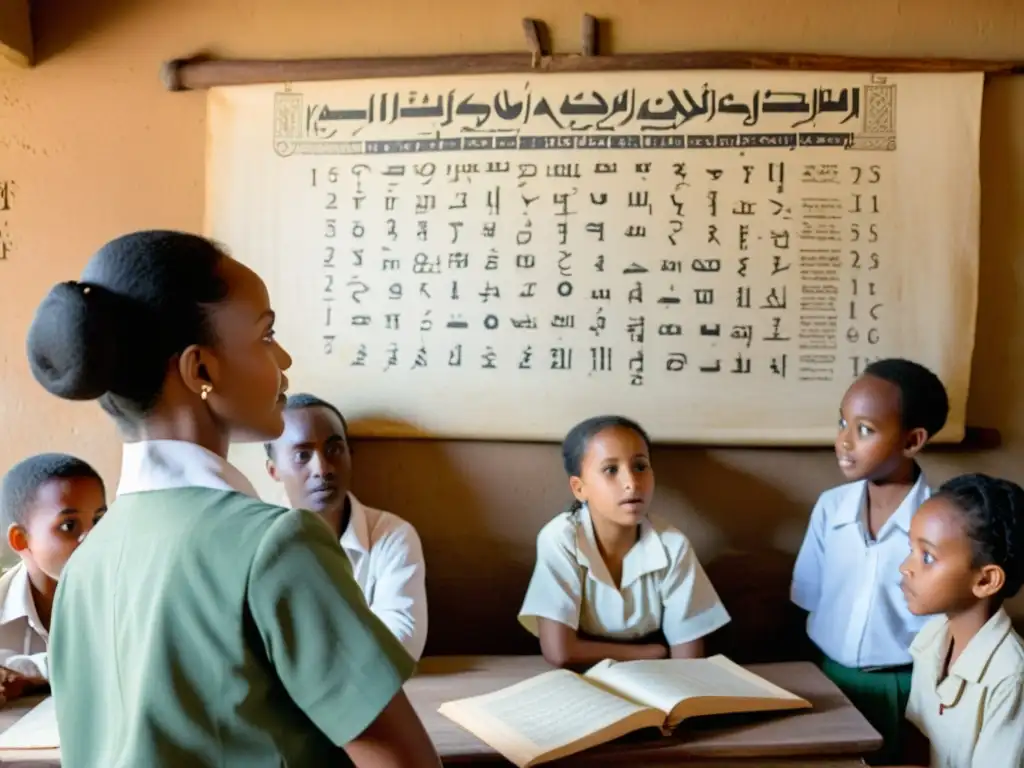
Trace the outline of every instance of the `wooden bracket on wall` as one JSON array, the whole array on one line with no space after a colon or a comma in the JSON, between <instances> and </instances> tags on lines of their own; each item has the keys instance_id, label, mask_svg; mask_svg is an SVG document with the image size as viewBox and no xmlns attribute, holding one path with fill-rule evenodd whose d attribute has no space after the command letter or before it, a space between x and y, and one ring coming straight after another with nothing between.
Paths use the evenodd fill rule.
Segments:
<instances>
[{"instance_id":1,"label":"wooden bracket on wall","mask_svg":"<svg viewBox=\"0 0 1024 768\"><path fill-rule=\"evenodd\" d=\"M549 57L551 52L549 43L550 37L543 22L534 19L524 18L521 22L531 56L531 67L537 68Z\"/></svg>"},{"instance_id":2,"label":"wooden bracket on wall","mask_svg":"<svg viewBox=\"0 0 1024 768\"><path fill-rule=\"evenodd\" d=\"M32 67L34 59L34 47L29 4L29 0L4 0L0 5L0 61L5 61L19 67Z\"/></svg>"},{"instance_id":3,"label":"wooden bracket on wall","mask_svg":"<svg viewBox=\"0 0 1024 768\"><path fill-rule=\"evenodd\" d=\"M599 45L599 23L596 17L586 13L582 18L581 39L581 52L584 57L590 57L599 55L598 51Z\"/></svg>"}]
</instances>

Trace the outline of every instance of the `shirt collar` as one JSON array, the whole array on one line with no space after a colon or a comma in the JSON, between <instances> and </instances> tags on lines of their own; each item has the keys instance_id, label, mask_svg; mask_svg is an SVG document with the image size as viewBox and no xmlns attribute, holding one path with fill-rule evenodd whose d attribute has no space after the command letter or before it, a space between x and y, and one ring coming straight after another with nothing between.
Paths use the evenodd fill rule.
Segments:
<instances>
[{"instance_id":1,"label":"shirt collar","mask_svg":"<svg viewBox=\"0 0 1024 768\"><path fill-rule=\"evenodd\" d=\"M995 652L1012 630L1012 621L1001 607L983 626L968 643L950 669L950 676L955 676L974 683L980 683Z\"/></svg>"},{"instance_id":2,"label":"shirt collar","mask_svg":"<svg viewBox=\"0 0 1024 768\"><path fill-rule=\"evenodd\" d=\"M194 443L174 440L152 440L124 444L123 449L121 473L117 495L132 493L194 487L233 491L258 499L256 490L242 472L218 455Z\"/></svg>"},{"instance_id":3,"label":"shirt collar","mask_svg":"<svg viewBox=\"0 0 1024 768\"><path fill-rule=\"evenodd\" d=\"M904 532L909 533L911 520L915 512L930 497L930 490L923 471L919 471L917 479L892 516L885 524L880 532L880 538L893 524ZM834 518L833 528L861 522L866 508L868 487L866 480L854 484L844 498Z\"/></svg>"},{"instance_id":4,"label":"shirt collar","mask_svg":"<svg viewBox=\"0 0 1024 768\"><path fill-rule=\"evenodd\" d=\"M927 657L936 686L936 696L943 707L954 707L960 700L968 682L980 683L1000 645L1012 631L1012 623L1005 611L1001 608L979 631L969 642L955 662L950 667L944 678L944 667L949 650L948 622L943 621L932 636L930 642L931 648ZM911 649L919 654L924 650L921 644L917 644ZM914 663L922 663L916 659Z\"/></svg>"},{"instance_id":5,"label":"shirt collar","mask_svg":"<svg viewBox=\"0 0 1024 768\"><path fill-rule=\"evenodd\" d=\"M33 629L41 628L41 623L32 597L30 584L27 571L23 564L18 564L8 572L10 580L0 610L0 624L6 624L25 618Z\"/></svg>"},{"instance_id":6,"label":"shirt collar","mask_svg":"<svg viewBox=\"0 0 1024 768\"><path fill-rule=\"evenodd\" d=\"M621 585L615 584L600 553L588 506L584 504L577 512L576 555L578 563L587 569L589 574L615 589L625 589L644 575L666 568L669 563L668 557L657 531L647 518L640 520L640 532L636 544L629 550L623 562Z\"/></svg>"},{"instance_id":7,"label":"shirt collar","mask_svg":"<svg viewBox=\"0 0 1024 768\"><path fill-rule=\"evenodd\" d=\"M347 496L349 504L349 512L347 524L340 540L341 547L346 550L361 554L369 553L370 546L366 513L365 508L357 498L350 492Z\"/></svg>"}]
</instances>

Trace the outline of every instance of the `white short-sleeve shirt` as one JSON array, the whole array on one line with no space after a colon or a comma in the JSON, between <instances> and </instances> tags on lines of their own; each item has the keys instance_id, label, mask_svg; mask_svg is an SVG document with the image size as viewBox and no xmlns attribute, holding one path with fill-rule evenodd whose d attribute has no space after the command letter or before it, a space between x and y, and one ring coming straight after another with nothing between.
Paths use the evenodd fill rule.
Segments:
<instances>
[{"instance_id":1,"label":"white short-sleeve shirt","mask_svg":"<svg viewBox=\"0 0 1024 768\"><path fill-rule=\"evenodd\" d=\"M912 515L931 493L922 472L916 482L895 512L883 525L876 540L870 540L865 516L867 481L859 481L834 488L821 495L812 512L807 532L796 561L791 589L791 601L808 612L807 631L810 638L829 658L846 667L866 669L902 666L912 663L908 647L929 618L911 615L900 587L900 566L910 551L909 532Z\"/></svg>"},{"instance_id":2,"label":"white short-sleeve shirt","mask_svg":"<svg viewBox=\"0 0 1024 768\"><path fill-rule=\"evenodd\" d=\"M914 666L906 717L930 740L932 768L1019 768L1024 765L1024 642L1013 630L1009 617L1001 608L969 642L940 681L949 649L948 622L944 616L934 617L919 634L911 646Z\"/></svg>"},{"instance_id":3,"label":"white short-sleeve shirt","mask_svg":"<svg viewBox=\"0 0 1024 768\"><path fill-rule=\"evenodd\" d=\"M394 514L364 506L353 494L349 494L350 518L340 542L352 565L353 573L370 609L402 644L414 659L419 660L425 647L428 623L424 557L420 539L413 526Z\"/></svg>"},{"instance_id":4,"label":"white short-sleeve shirt","mask_svg":"<svg viewBox=\"0 0 1024 768\"><path fill-rule=\"evenodd\" d=\"M518 618L525 628L537 636L539 618L555 621L591 636L624 641L637 639L661 630L668 644L674 646L704 637L728 623L730 618L682 531L659 521L646 519L641 522L639 539L624 558L620 587L614 583L599 552L589 511L585 505L578 512L560 514L543 528L538 536L536 565Z\"/></svg>"},{"instance_id":5,"label":"white short-sleeve shirt","mask_svg":"<svg viewBox=\"0 0 1024 768\"><path fill-rule=\"evenodd\" d=\"M353 574L371 610L403 645L414 659L419 659L425 647L427 628L427 609L425 587L425 567L420 539L411 525L392 514L366 507L350 494L351 519L339 542L353 566ZM124 444L121 475L117 495L138 492L195 486L234 491L259 499L256 489L239 470L221 457L195 444L171 440L156 440Z\"/></svg>"},{"instance_id":6,"label":"white short-sleeve shirt","mask_svg":"<svg viewBox=\"0 0 1024 768\"><path fill-rule=\"evenodd\" d=\"M0 577L0 665L27 676L48 679L47 653L49 634L39 618L32 595L28 574L23 563L19 563Z\"/></svg>"}]
</instances>

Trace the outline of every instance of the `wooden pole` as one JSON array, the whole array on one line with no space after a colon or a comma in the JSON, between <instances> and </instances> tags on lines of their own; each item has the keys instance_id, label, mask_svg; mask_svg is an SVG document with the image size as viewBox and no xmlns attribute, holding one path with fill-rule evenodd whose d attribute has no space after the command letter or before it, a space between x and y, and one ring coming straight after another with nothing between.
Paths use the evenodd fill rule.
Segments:
<instances>
[{"instance_id":1,"label":"wooden pole","mask_svg":"<svg viewBox=\"0 0 1024 768\"><path fill-rule=\"evenodd\" d=\"M722 51L600 55L587 56L545 53L541 47L539 61L536 53L502 53L376 58L298 59L293 60L219 59L203 56L168 61L162 68L162 80L170 91L201 90L217 86L395 77L546 72L601 72L627 70L676 70L699 69L866 72L881 73L921 73L982 72L992 75L1024 74L1024 62L1007 60L892 58L873 58L815 54L734 52Z\"/></svg>"}]
</instances>

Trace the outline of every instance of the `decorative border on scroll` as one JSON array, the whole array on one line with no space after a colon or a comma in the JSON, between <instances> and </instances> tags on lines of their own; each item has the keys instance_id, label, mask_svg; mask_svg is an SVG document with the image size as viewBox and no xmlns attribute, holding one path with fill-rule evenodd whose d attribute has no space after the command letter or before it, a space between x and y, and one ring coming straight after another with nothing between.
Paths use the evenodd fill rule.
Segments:
<instances>
[{"instance_id":1,"label":"decorative border on scroll","mask_svg":"<svg viewBox=\"0 0 1024 768\"><path fill-rule=\"evenodd\" d=\"M296 154L315 155L363 154L362 142L347 142L309 141L304 124L304 94L291 91L290 86L286 86L284 91L274 94L274 150L281 158ZM862 117L862 131L850 134L843 148L853 150L894 151L896 147L896 85L888 83L886 76L872 75L869 85L862 86L866 104Z\"/></svg>"}]
</instances>

